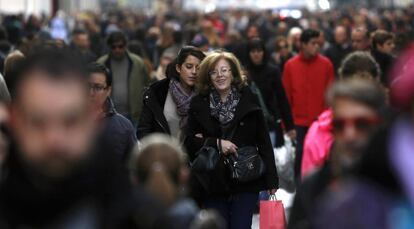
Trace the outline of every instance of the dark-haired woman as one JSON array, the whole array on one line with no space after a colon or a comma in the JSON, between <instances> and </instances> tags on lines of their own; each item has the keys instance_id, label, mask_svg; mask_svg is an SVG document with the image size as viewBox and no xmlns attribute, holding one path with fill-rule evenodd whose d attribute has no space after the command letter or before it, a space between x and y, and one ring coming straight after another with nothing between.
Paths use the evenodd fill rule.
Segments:
<instances>
[{"instance_id":1,"label":"dark-haired woman","mask_svg":"<svg viewBox=\"0 0 414 229\"><path fill-rule=\"evenodd\" d=\"M253 38L248 43L247 49L248 53L248 59L246 68L248 77L248 82L253 88L257 90L256 93L260 98L262 104L266 120L269 129L273 147L284 145L282 123L283 123L287 134L294 140L296 137L292 115L289 103L286 96L282 83L279 69L275 66L269 63L269 56L263 42L258 38Z\"/></svg>"},{"instance_id":2,"label":"dark-haired woman","mask_svg":"<svg viewBox=\"0 0 414 229\"><path fill-rule=\"evenodd\" d=\"M187 115L191 99L195 94L194 87L200 62L204 59L205 55L197 48L190 46L185 46L180 51L175 60L167 66L166 74L168 78L154 83L149 88L144 94L143 109L141 114L137 131L137 137L140 139L152 133L164 133L179 138L181 137L181 132L187 121Z\"/></svg>"}]
</instances>

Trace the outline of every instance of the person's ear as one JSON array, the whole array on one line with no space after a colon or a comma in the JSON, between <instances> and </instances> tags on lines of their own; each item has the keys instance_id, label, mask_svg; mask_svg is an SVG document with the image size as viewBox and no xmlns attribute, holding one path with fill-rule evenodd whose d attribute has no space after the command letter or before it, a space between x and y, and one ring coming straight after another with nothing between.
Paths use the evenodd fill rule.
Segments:
<instances>
[{"instance_id":1,"label":"person's ear","mask_svg":"<svg viewBox=\"0 0 414 229\"><path fill-rule=\"evenodd\" d=\"M112 87L110 86L108 86L107 91L107 97L109 97L110 96L112 91Z\"/></svg>"},{"instance_id":2,"label":"person's ear","mask_svg":"<svg viewBox=\"0 0 414 229\"><path fill-rule=\"evenodd\" d=\"M176 71L179 73L181 73L181 68L177 63L176 67Z\"/></svg>"}]
</instances>

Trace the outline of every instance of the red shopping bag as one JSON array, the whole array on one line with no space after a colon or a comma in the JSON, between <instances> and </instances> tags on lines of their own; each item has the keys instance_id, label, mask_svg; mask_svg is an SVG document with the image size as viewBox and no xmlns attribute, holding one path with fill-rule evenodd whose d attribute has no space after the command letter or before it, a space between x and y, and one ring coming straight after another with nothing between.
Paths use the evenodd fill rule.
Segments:
<instances>
[{"instance_id":1,"label":"red shopping bag","mask_svg":"<svg viewBox=\"0 0 414 229\"><path fill-rule=\"evenodd\" d=\"M260 229L285 229L286 227L286 221L284 209L282 201L278 201L275 196L271 196L268 201L260 201Z\"/></svg>"}]
</instances>

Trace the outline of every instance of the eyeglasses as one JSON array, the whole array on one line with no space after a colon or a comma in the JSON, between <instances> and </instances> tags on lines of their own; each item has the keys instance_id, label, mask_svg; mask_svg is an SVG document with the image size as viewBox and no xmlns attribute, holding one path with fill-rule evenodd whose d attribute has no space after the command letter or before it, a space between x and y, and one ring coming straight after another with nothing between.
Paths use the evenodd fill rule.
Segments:
<instances>
[{"instance_id":1,"label":"eyeglasses","mask_svg":"<svg viewBox=\"0 0 414 229\"><path fill-rule=\"evenodd\" d=\"M213 78L214 78L220 75L224 75L226 76L231 72L231 68L227 67L224 67L219 70L214 70L210 72L209 71L209 76Z\"/></svg>"},{"instance_id":2,"label":"eyeglasses","mask_svg":"<svg viewBox=\"0 0 414 229\"><path fill-rule=\"evenodd\" d=\"M357 131L362 132L366 132L370 130L376 125L380 124L381 123L381 119L377 117L358 117L354 118L334 118L332 123L333 125L333 131L337 133L342 133L345 129L345 128L350 126L354 126Z\"/></svg>"},{"instance_id":3,"label":"eyeglasses","mask_svg":"<svg viewBox=\"0 0 414 229\"><path fill-rule=\"evenodd\" d=\"M125 44L120 44L118 45L111 45L111 49L114 49L112 50L117 49L123 49L125 46Z\"/></svg>"},{"instance_id":4,"label":"eyeglasses","mask_svg":"<svg viewBox=\"0 0 414 229\"><path fill-rule=\"evenodd\" d=\"M100 92L105 90L109 88L98 84L91 84L90 82L89 87L89 89L94 92L97 93L95 92Z\"/></svg>"}]
</instances>

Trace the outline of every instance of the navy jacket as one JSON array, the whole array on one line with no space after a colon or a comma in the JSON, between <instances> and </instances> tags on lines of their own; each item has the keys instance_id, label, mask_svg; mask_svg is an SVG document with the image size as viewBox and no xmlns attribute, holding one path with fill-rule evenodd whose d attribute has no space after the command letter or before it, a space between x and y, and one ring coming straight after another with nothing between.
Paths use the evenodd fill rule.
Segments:
<instances>
[{"instance_id":1,"label":"navy jacket","mask_svg":"<svg viewBox=\"0 0 414 229\"><path fill-rule=\"evenodd\" d=\"M120 157L122 161L128 160L130 154L133 148L137 144L137 139L135 133L135 129L130 121L119 113L117 113L111 99L108 98L106 102L106 106L105 110L106 114L104 128L102 134L102 144L104 144L110 152L113 152Z\"/></svg>"}]
</instances>

